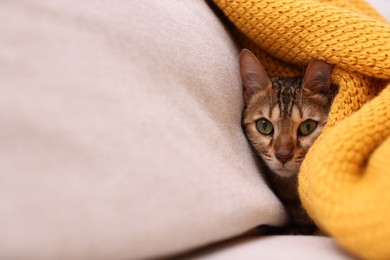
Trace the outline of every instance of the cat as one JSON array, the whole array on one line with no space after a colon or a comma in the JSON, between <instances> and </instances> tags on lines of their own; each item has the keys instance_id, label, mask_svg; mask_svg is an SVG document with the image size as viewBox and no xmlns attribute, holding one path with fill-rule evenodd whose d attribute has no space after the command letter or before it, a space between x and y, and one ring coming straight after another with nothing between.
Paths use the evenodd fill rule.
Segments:
<instances>
[{"instance_id":1,"label":"cat","mask_svg":"<svg viewBox=\"0 0 390 260\"><path fill-rule=\"evenodd\" d=\"M290 226L308 227L308 230L315 230L315 226L302 207L299 198L297 188L297 176L302 162L307 152L319 135L326 124L332 100L332 95L334 87L331 82L332 65L319 60L312 60L307 67L303 77L282 78L278 77L270 78L254 54L247 49L243 49L239 56L240 71L243 87L244 108L242 123L246 136L256 152L264 162L268 169L266 175L272 189L285 206L290 217Z\"/></svg>"}]
</instances>

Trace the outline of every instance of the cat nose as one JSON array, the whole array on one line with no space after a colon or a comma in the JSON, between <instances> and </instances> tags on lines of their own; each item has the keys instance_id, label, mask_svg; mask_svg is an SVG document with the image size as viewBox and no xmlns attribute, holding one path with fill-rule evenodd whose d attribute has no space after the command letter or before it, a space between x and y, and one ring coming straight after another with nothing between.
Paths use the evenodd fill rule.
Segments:
<instances>
[{"instance_id":1,"label":"cat nose","mask_svg":"<svg viewBox=\"0 0 390 260\"><path fill-rule=\"evenodd\" d=\"M280 148L275 152L275 156L280 162L284 164L285 163L289 161L293 158L293 152L290 150L286 148Z\"/></svg>"}]
</instances>

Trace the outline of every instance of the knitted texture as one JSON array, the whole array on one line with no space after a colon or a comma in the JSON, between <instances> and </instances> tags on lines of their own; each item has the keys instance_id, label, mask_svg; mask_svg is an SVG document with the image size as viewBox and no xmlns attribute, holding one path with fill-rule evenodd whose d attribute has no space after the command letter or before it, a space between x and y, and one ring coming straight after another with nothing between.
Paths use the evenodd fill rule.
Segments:
<instances>
[{"instance_id":1,"label":"knitted texture","mask_svg":"<svg viewBox=\"0 0 390 260\"><path fill-rule=\"evenodd\" d=\"M327 125L305 158L299 174L299 191L303 205L320 228L332 236L345 248L359 257L377 259L390 259L390 248L388 244L390 236L390 88L388 84L390 77L390 24L367 3L361 0L213 0L231 22L242 46L251 49L257 56L270 76L288 76L301 75L304 65L314 58L320 59L335 65L332 74L332 82L340 87L332 105Z\"/></svg>"}]
</instances>

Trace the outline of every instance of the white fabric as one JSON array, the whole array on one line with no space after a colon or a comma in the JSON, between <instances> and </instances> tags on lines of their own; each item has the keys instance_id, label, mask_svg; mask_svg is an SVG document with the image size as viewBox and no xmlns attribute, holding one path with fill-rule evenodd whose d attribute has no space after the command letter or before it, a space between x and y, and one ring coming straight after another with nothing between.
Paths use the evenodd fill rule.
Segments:
<instances>
[{"instance_id":1,"label":"white fabric","mask_svg":"<svg viewBox=\"0 0 390 260\"><path fill-rule=\"evenodd\" d=\"M280 225L287 219L280 203L264 183L240 126L242 96L237 64L238 49L218 18L204 1L160 0L141 1L77 0L14 0L1 2L0 81L0 259L120 259L152 257L176 253L234 236L260 224Z\"/></svg>"},{"instance_id":2,"label":"white fabric","mask_svg":"<svg viewBox=\"0 0 390 260\"><path fill-rule=\"evenodd\" d=\"M253 237L235 240L216 246L207 249L192 255L190 258L199 260L203 259L212 260L234 260L238 259L253 260L263 259L272 260L299 260L304 259L327 260L346 260L357 259L344 251L337 245L333 239L327 237L315 236L270 236L268 237Z\"/></svg>"}]
</instances>

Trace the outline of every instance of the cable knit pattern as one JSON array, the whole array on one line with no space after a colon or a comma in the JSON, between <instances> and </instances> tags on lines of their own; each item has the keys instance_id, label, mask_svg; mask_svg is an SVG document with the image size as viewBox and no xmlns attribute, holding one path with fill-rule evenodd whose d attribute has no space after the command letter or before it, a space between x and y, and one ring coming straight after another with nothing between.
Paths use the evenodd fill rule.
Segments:
<instances>
[{"instance_id":1,"label":"cable knit pattern","mask_svg":"<svg viewBox=\"0 0 390 260\"><path fill-rule=\"evenodd\" d=\"M332 75L332 81L340 87L333 103L327 126L304 160L299 177L299 190L303 205L319 227L334 237L344 247L359 257L374 259L390 259L390 248L388 244L390 237L390 91L389 83L390 75L390 24L367 3L361 0L213 0L234 25L240 44L254 51L270 76L289 76L298 75L303 72L302 67L315 57L335 65Z\"/></svg>"}]
</instances>

